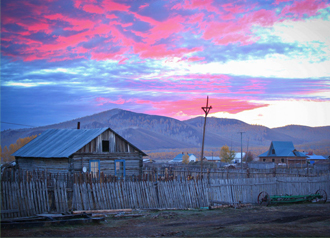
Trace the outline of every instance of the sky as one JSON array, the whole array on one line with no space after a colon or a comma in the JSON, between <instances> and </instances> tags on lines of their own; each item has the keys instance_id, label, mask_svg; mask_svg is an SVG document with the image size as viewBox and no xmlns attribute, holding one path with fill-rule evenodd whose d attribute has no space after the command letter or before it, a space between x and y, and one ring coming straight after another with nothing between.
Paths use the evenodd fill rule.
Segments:
<instances>
[{"instance_id":1,"label":"sky","mask_svg":"<svg viewBox=\"0 0 330 238\"><path fill-rule=\"evenodd\" d=\"M53 124L116 108L137 112L171 117L182 120L205 115L201 107L205 106L207 96L212 107L209 116L238 119L250 124L264 125L271 128L294 124L316 127L330 125L330 1L308 0L295 1L285 0L242 1L228 0L156 0L146 1L110 0L1 0L1 130Z\"/></svg>"}]
</instances>

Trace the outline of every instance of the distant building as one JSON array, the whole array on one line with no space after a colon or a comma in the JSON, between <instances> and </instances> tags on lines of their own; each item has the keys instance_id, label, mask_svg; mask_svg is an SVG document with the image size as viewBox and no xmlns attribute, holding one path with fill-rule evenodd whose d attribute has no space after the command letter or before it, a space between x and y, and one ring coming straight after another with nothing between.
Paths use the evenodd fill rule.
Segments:
<instances>
[{"instance_id":1,"label":"distant building","mask_svg":"<svg viewBox=\"0 0 330 238\"><path fill-rule=\"evenodd\" d=\"M311 151L303 153L307 156L307 161L309 161L311 165L312 164L317 163L322 161L323 162L328 159L326 159L326 158L320 155L316 155Z\"/></svg>"},{"instance_id":2,"label":"distant building","mask_svg":"<svg viewBox=\"0 0 330 238\"><path fill-rule=\"evenodd\" d=\"M183 159L183 156L186 155L183 151L182 153L178 154L174 159L169 161L169 163L182 163ZM187 153L189 157L189 162L193 161L194 163L196 160L196 156L193 154L191 154Z\"/></svg>"},{"instance_id":3,"label":"distant building","mask_svg":"<svg viewBox=\"0 0 330 238\"><path fill-rule=\"evenodd\" d=\"M293 143L290 141L272 141L268 151L265 152L259 155L259 161L264 162L274 162L277 164L281 163L282 164L287 164L287 165L300 163L298 164L305 164L306 162L307 156L302 152L297 151L294 147Z\"/></svg>"},{"instance_id":4,"label":"distant building","mask_svg":"<svg viewBox=\"0 0 330 238\"><path fill-rule=\"evenodd\" d=\"M233 160L232 159L232 163L241 163L241 152L235 152L235 156ZM245 152L242 152L242 155L243 161L244 163Z\"/></svg>"},{"instance_id":5,"label":"distant building","mask_svg":"<svg viewBox=\"0 0 330 238\"><path fill-rule=\"evenodd\" d=\"M216 162L220 162L221 158L220 160L220 157L216 156L206 156L204 157L206 161Z\"/></svg>"}]
</instances>

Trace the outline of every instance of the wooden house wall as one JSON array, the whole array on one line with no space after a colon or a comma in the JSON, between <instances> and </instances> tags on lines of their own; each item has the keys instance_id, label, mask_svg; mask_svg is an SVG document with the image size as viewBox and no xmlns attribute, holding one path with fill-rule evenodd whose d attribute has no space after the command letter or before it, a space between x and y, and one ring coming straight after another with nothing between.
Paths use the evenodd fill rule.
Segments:
<instances>
[{"instance_id":1,"label":"wooden house wall","mask_svg":"<svg viewBox=\"0 0 330 238\"><path fill-rule=\"evenodd\" d=\"M45 169L51 172L57 173L58 172L81 172L83 167L86 167L89 172L89 164L90 160L100 160L100 172L115 175L115 160L125 160L125 171L126 175L137 175L142 174L143 159L141 153L128 143L110 130L107 130L101 134L79 150L69 158L56 158L52 159L48 158L16 158L20 168L24 170ZM109 141L109 152L102 152L102 143L103 139Z\"/></svg>"},{"instance_id":2,"label":"wooden house wall","mask_svg":"<svg viewBox=\"0 0 330 238\"><path fill-rule=\"evenodd\" d=\"M306 163L306 158L304 157L289 157L291 158L285 157L275 157L269 156L267 157L261 157L259 158L261 162L267 162L284 163L291 164L302 163ZM282 162L282 159L284 159L284 162ZM266 159L265 160L265 161L262 160ZM274 158L274 162L273 160Z\"/></svg>"},{"instance_id":3,"label":"wooden house wall","mask_svg":"<svg viewBox=\"0 0 330 238\"><path fill-rule=\"evenodd\" d=\"M47 170L48 172L55 173L65 173L69 171L69 159L67 158L32 158L20 157L16 157L16 161L18 165L19 169L31 171L36 170Z\"/></svg>"},{"instance_id":4,"label":"wooden house wall","mask_svg":"<svg viewBox=\"0 0 330 238\"><path fill-rule=\"evenodd\" d=\"M132 146L127 142L114 133L110 130L107 130L94 139L89 143L75 153L72 159L70 159L70 171L77 172L81 172L83 167L86 167L89 172L90 166L89 164L90 160L100 160L100 171L105 173L115 175L115 160L125 160L125 172L127 176L134 175L138 175L142 173L143 159L141 154ZM109 152L102 152L102 141L104 140L109 141Z\"/></svg>"},{"instance_id":5,"label":"wooden house wall","mask_svg":"<svg viewBox=\"0 0 330 238\"><path fill-rule=\"evenodd\" d=\"M70 169L74 172L81 172L83 167L86 167L89 172L90 169L89 164L91 160L100 160L100 172L105 172L103 173L115 175L115 160L125 160L125 172L127 176L134 175L138 175L142 173L142 156L138 153L119 153L97 154L83 153L81 154L75 154L70 161Z\"/></svg>"},{"instance_id":6,"label":"wooden house wall","mask_svg":"<svg viewBox=\"0 0 330 238\"><path fill-rule=\"evenodd\" d=\"M78 149L77 153L100 153L98 154L105 153L126 152L130 153L132 152L136 152L136 150L130 144L123 140L117 135L111 131L107 130L94 139L79 150ZM102 141L105 140L109 141L109 152L102 152Z\"/></svg>"}]
</instances>

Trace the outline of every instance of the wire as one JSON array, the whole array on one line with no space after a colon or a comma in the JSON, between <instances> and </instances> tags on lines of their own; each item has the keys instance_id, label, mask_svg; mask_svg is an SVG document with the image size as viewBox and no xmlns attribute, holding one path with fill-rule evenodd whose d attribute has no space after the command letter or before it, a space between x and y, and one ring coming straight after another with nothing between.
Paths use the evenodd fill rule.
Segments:
<instances>
[{"instance_id":1,"label":"wire","mask_svg":"<svg viewBox=\"0 0 330 238\"><path fill-rule=\"evenodd\" d=\"M28 125L21 124L13 123L5 122L1 121L1 123L10 124L24 126L30 127L34 127L36 126Z\"/></svg>"}]
</instances>

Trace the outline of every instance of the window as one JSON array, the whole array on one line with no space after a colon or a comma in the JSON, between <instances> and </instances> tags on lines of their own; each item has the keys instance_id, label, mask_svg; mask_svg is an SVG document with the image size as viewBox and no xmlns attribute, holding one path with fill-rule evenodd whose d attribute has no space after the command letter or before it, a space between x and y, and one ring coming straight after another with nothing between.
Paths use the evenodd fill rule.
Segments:
<instances>
[{"instance_id":1,"label":"window","mask_svg":"<svg viewBox=\"0 0 330 238\"><path fill-rule=\"evenodd\" d=\"M284 163L284 159L281 159L281 162Z\"/></svg>"},{"instance_id":2,"label":"window","mask_svg":"<svg viewBox=\"0 0 330 238\"><path fill-rule=\"evenodd\" d=\"M100 160L90 160L89 163L90 168L90 172L94 173L93 174L93 177L98 177L100 173Z\"/></svg>"},{"instance_id":3,"label":"window","mask_svg":"<svg viewBox=\"0 0 330 238\"><path fill-rule=\"evenodd\" d=\"M267 159L263 159L263 162L267 161L265 160Z\"/></svg>"},{"instance_id":4,"label":"window","mask_svg":"<svg viewBox=\"0 0 330 238\"><path fill-rule=\"evenodd\" d=\"M110 151L109 148L110 150L109 144L109 140L102 140L102 152L109 152Z\"/></svg>"},{"instance_id":5,"label":"window","mask_svg":"<svg viewBox=\"0 0 330 238\"><path fill-rule=\"evenodd\" d=\"M119 177L125 177L125 160L115 160L115 175Z\"/></svg>"},{"instance_id":6,"label":"window","mask_svg":"<svg viewBox=\"0 0 330 238\"><path fill-rule=\"evenodd\" d=\"M272 149L272 154L275 154L275 149Z\"/></svg>"},{"instance_id":7,"label":"window","mask_svg":"<svg viewBox=\"0 0 330 238\"><path fill-rule=\"evenodd\" d=\"M272 159L272 162L275 162L275 159Z\"/></svg>"}]
</instances>

